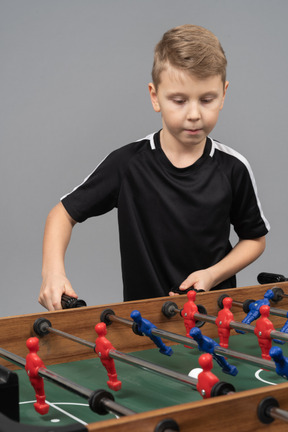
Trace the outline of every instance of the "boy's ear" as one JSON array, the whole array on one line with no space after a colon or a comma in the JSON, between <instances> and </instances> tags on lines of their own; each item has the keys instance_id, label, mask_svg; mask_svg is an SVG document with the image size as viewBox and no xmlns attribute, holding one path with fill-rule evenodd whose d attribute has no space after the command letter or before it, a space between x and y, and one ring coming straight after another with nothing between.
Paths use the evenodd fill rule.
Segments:
<instances>
[{"instance_id":1,"label":"boy's ear","mask_svg":"<svg viewBox=\"0 0 288 432\"><path fill-rule=\"evenodd\" d=\"M154 112L160 112L160 108L158 100L157 93L155 87L153 83L149 83L148 86L149 91L150 95L151 102L154 110L156 111Z\"/></svg>"},{"instance_id":2,"label":"boy's ear","mask_svg":"<svg viewBox=\"0 0 288 432\"><path fill-rule=\"evenodd\" d=\"M224 103L225 98L227 89L228 89L229 83L230 82L226 81L224 87L224 92L222 102L220 109L222 110Z\"/></svg>"}]
</instances>

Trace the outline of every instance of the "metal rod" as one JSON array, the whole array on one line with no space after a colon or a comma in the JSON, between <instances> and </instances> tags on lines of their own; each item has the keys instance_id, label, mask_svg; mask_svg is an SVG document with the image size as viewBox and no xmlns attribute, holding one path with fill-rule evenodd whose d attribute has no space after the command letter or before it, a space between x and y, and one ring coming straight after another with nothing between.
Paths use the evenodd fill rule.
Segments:
<instances>
[{"instance_id":1,"label":"metal rod","mask_svg":"<svg viewBox=\"0 0 288 432\"><path fill-rule=\"evenodd\" d=\"M261 367L267 368L267 369L275 371L276 369L274 362L246 354L235 351L218 346L214 346L214 352L221 355L234 358L240 359L257 365ZM183 336L162 330L156 328L151 330L153 334L169 340L179 342L179 343L198 348L197 342L185 336Z\"/></svg>"},{"instance_id":2,"label":"metal rod","mask_svg":"<svg viewBox=\"0 0 288 432\"><path fill-rule=\"evenodd\" d=\"M286 310L276 308L272 307L270 307L270 314L277 316L279 316L288 318L287 313L288 315L288 311Z\"/></svg>"},{"instance_id":3,"label":"metal rod","mask_svg":"<svg viewBox=\"0 0 288 432\"><path fill-rule=\"evenodd\" d=\"M104 405L106 410L111 413L119 417L123 416L127 416L131 415L136 414L136 412L129 409L108 398L102 398L101 403L102 404Z\"/></svg>"},{"instance_id":4,"label":"metal rod","mask_svg":"<svg viewBox=\"0 0 288 432\"><path fill-rule=\"evenodd\" d=\"M132 327L133 325L133 321L120 317L117 316L112 314L109 314L109 320L113 322L113 321L115 322L119 322Z\"/></svg>"},{"instance_id":5,"label":"metal rod","mask_svg":"<svg viewBox=\"0 0 288 432\"><path fill-rule=\"evenodd\" d=\"M275 407L271 407L269 410L269 415L275 419L277 419L276 418L286 422L288 422L288 412L279 408Z\"/></svg>"},{"instance_id":6,"label":"metal rod","mask_svg":"<svg viewBox=\"0 0 288 432\"><path fill-rule=\"evenodd\" d=\"M44 327L51 333L53 333L63 337L71 340L75 342L83 345L93 349L94 351L95 347L95 343L91 342L88 341L73 335L67 333L49 326L47 323L47 327Z\"/></svg>"},{"instance_id":7,"label":"metal rod","mask_svg":"<svg viewBox=\"0 0 288 432\"><path fill-rule=\"evenodd\" d=\"M233 305L239 307L243 308L243 302L237 301L238 300L233 300L232 303Z\"/></svg>"},{"instance_id":8,"label":"metal rod","mask_svg":"<svg viewBox=\"0 0 288 432\"><path fill-rule=\"evenodd\" d=\"M2 348L0 348L0 356L5 359L18 366L25 368L26 362L27 361L23 358Z\"/></svg>"},{"instance_id":9,"label":"metal rod","mask_svg":"<svg viewBox=\"0 0 288 432\"><path fill-rule=\"evenodd\" d=\"M196 387L198 381L197 379L184 374L173 371L152 363L118 351L116 350L109 350L109 356L113 358L123 362L143 369L147 369L151 371L171 378Z\"/></svg>"},{"instance_id":10,"label":"metal rod","mask_svg":"<svg viewBox=\"0 0 288 432\"><path fill-rule=\"evenodd\" d=\"M231 321L229 325L231 329L241 330L248 333L254 333L255 327L255 326L249 324L241 323L235 321ZM288 340L288 334L286 333L275 330L271 330L270 335L271 339L279 339L287 342ZM208 322L213 323L217 322L216 321L216 317L213 317L208 315L196 313L195 312L194 317L197 319Z\"/></svg>"},{"instance_id":11,"label":"metal rod","mask_svg":"<svg viewBox=\"0 0 288 432\"><path fill-rule=\"evenodd\" d=\"M45 377L48 380L53 382L66 389L68 389L77 394L86 398L89 398L92 392L92 391L73 382L45 368L41 367L38 372L41 377ZM0 348L0 356L5 359L12 362L18 366L25 368L26 363L26 359L23 358L2 348Z\"/></svg>"},{"instance_id":12,"label":"metal rod","mask_svg":"<svg viewBox=\"0 0 288 432\"><path fill-rule=\"evenodd\" d=\"M214 349L214 352L224 356L240 359L267 369L275 371L276 369L274 362L260 358L228 349L216 346ZM152 328L150 332L154 335L162 337L162 338L177 342L181 344L193 347L198 349L198 343L191 338L163 330L156 328ZM124 323L123 319L115 315L109 314L109 320ZM125 320L126 324L132 327L134 321Z\"/></svg>"},{"instance_id":13,"label":"metal rod","mask_svg":"<svg viewBox=\"0 0 288 432\"><path fill-rule=\"evenodd\" d=\"M87 399L89 399L93 392L93 391L75 383L64 377L59 375L56 373L43 367L39 368L38 372L39 376L43 377L47 380L51 382L55 383L63 388L81 396Z\"/></svg>"},{"instance_id":14,"label":"metal rod","mask_svg":"<svg viewBox=\"0 0 288 432\"><path fill-rule=\"evenodd\" d=\"M39 376L44 378L58 385L63 388L81 396L88 400L92 397L95 392L69 380L66 378L46 368L42 367L38 370ZM119 404L113 401L111 401L107 398L102 398L101 403L108 411L119 416L130 415L135 414L135 412L126 408ZM25 369L26 359L21 357L2 348L0 348L0 356L5 359ZM109 407L107 402L109 400Z\"/></svg>"},{"instance_id":15,"label":"metal rod","mask_svg":"<svg viewBox=\"0 0 288 432\"><path fill-rule=\"evenodd\" d=\"M144 360L140 359L128 354L123 353L117 350L112 349L108 352L110 357L145 370L149 370L158 374L160 374L193 386L196 387L197 385L197 379L188 376L184 374L179 373ZM56 334L80 344L87 346L91 348L95 351L96 344L85 340L62 331L56 329L51 327L47 323L47 329L45 326L45 329L52 333ZM133 324L131 321L125 320L125 323Z\"/></svg>"},{"instance_id":16,"label":"metal rod","mask_svg":"<svg viewBox=\"0 0 288 432\"><path fill-rule=\"evenodd\" d=\"M238 322L234 321L231 321L229 325L231 329L241 330L247 333L254 333L255 326L248 324ZM216 324L216 317L204 314L196 313L195 312L193 316L198 320ZM288 334L280 331L272 330L270 334L272 340L273 339L279 339L287 342L288 340ZM174 310L176 312L180 312L180 310L179 309L175 307ZM110 320L110 315L109 318Z\"/></svg>"},{"instance_id":17,"label":"metal rod","mask_svg":"<svg viewBox=\"0 0 288 432\"><path fill-rule=\"evenodd\" d=\"M288 315L288 311L286 310L281 309L272 307L270 307L270 314L272 315L284 317L288 318L287 313ZM233 307L234 306L235 306L243 308L243 302L232 300Z\"/></svg>"}]
</instances>

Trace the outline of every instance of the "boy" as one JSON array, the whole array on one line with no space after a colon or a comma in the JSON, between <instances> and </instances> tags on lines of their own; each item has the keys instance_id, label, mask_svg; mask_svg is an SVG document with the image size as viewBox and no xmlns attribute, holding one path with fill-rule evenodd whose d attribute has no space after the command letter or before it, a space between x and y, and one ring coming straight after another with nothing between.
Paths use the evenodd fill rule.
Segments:
<instances>
[{"instance_id":1,"label":"boy","mask_svg":"<svg viewBox=\"0 0 288 432\"><path fill-rule=\"evenodd\" d=\"M64 257L74 225L90 217L102 214L116 207L118 211L121 256L124 291L124 300L129 300L172 295L176 288L182 290L192 287L205 290L236 287L235 274L258 258L265 249L265 237L270 227L261 210L253 175L247 160L233 150L207 137L216 125L219 113L223 106L228 84L226 80L226 57L217 37L203 27L184 25L166 32L156 47L152 74L153 82L148 85L154 111L161 113L163 126L161 131L112 152L83 183L63 198L61 202L50 212L46 223L43 248L43 281L38 301L49 310L61 309L60 299L62 294L77 296L65 274ZM240 238L233 250L229 241L230 223Z\"/></svg>"}]
</instances>

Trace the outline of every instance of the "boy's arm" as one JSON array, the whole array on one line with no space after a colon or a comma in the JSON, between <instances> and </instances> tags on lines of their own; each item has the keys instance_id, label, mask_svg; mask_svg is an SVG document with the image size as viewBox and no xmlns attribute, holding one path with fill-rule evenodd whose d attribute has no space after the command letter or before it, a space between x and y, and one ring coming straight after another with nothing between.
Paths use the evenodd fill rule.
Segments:
<instances>
[{"instance_id":1,"label":"boy's arm","mask_svg":"<svg viewBox=\"0 0 288 432\"><path fill-rule=\"evenodd\" d=\"M54 310L61 309L61 297L63 293L75 297L77 297L68 279L66 278L64 261L66 250L70 240L73 226L77 223L69 216L62 203L60 202L51 210L47 218L44 234L43 247L43 257L42 276L43 280L38 300L40 304L49 310Z\"/></svg>"},{"instance_id":2,"label":"boy's arm","mask_svg":"<svg viewBox=\"0 0 288 432\"><path fill-rule=\"evenodd\" d=\"M192 286L197 290L203 290L208 291L213 287L225 280L234 275L254 261L262 254L265 248L265 242L266 244L265 236L254 239L240 239L233 249L220 261L216 264L206 269L197 271L192 273L181 283L180 288L184 290Z\"/></svg>"}]
</instances>

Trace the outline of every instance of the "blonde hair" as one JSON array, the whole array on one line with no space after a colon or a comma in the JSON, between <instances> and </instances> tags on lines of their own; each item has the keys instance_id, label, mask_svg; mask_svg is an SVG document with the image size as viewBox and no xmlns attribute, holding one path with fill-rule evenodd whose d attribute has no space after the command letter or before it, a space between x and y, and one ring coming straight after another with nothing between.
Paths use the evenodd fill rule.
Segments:
<instances>
[{"instance_id":1,"label":"blonde hair","mask_svg":"<svg viewBox=\"0 0 288 432\"><path fill-rule=\"evenodd\" d=\"M156 90L160 82L160 73L170 65L174 67L188 72L200 79L216 75L220 75L224 86L226 79L226 72L227 60L223 49L217 37L212 32L202 27L188 24L173 28L165 33L159 43L156 45L154 53L154 62L152 72L152 77Z\"/></svg>"}]
</instances>

